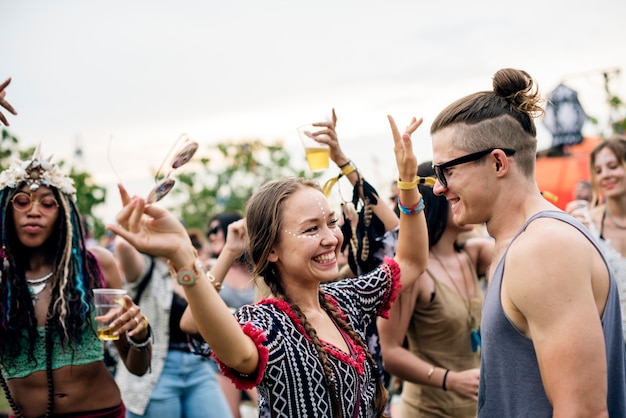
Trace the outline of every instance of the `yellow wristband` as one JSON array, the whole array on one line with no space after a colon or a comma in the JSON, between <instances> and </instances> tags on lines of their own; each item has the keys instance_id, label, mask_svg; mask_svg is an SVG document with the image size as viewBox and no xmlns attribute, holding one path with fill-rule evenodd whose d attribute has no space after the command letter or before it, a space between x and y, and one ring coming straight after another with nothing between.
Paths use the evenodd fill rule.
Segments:
<instances>
[{"instance_id":1,"label":"yellow wristband","mask_svg":"<svg viewBox=\"0 0 626 418\"><path fill-rule=\"evenodd\" d=\"M397 185L400 190L411 190L415 188L419 184L423 184L432 188L435 184L436 180L434 177L422 177L416 176L414 180L410 182L406 182L399 180L397 181Z\"/></svg>"},{"instance_id":2,"label":"yellow wristband","mask_svg":"<svg viewBox=\"0 0 626 418\"><path fill-rule=\"evenodd\" d=\"M355 166L350 161L349 165L348 165L341 169L341 173L343 176L347 176L356 170Z\"/></svg>"}]
</instances>

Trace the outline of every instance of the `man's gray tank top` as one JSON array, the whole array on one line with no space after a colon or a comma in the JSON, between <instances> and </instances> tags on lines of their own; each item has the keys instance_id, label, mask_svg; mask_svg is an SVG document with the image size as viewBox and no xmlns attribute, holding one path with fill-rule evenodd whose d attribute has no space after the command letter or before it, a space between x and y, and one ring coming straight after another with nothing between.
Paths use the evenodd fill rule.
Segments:
<instances>
[{"instance_id":1,"label":"man's gray tank top","mask_svg":"<svg viewBox=\"0 0 626 418\"><path fill-rule=\"evenodd\" d=\"M478 418L539 417L551 417L553 410L544 390L534 348L531 340L519 332L507 318L502 308L500 292L507 249L496 268L484 301L481 328L482 345L481 350L481 364L478 409ZM621 328L621 317L618 291L613 273L609 267L610 277L610 288L602 320L608 366L608 393L607 400L610 417L626 418L626 376L624 344ZM540 217L553 218L568 223L582 232L593 244L602 255L600 248L584 226L568 214L557 211L543 211L532 216L515 236L509 245L521 234L532 221Z\"/></svg>"}]
</instances>

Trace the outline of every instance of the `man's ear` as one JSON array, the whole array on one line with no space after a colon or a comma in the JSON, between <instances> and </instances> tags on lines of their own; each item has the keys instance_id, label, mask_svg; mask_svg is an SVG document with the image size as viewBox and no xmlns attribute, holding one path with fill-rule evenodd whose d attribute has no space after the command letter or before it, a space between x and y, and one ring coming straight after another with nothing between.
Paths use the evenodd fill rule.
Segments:
<instances>
[{"instance_id":1,"label":"man's ear","mask_svg":"<svg viewBox=\"0 0 626 418\"><path fill-rule=\"evenodd\" d=\"M505 153L500 150L496 150L492 155L494 159L495 168L496 174L500 177L508 173L510 167L510 163Z\"/></svg>"}]
</instances>

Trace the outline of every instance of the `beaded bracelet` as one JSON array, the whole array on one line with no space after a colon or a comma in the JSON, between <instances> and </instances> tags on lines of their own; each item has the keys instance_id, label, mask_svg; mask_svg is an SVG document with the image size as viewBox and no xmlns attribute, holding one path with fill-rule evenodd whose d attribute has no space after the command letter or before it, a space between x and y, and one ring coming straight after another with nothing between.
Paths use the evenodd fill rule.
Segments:
<instances>
[{"instance_id":1,"label":"beaded bracelet","mask_svg":"<svg viewBox=\"0 0 626 418\"><path fill-rule=\"evenodd\" d=\"M135 341L132 337L127 335L127 340L130 346L140 351L142 351L146 349L151 342L152 336L151 326L148 323L148 328L147 326L148 333L144 341L138 342Z\"/></svg>"},{"instance_id":2,"label":"beaded bracelet","mask_svg":"<svg viewBox=\"0 0 626 418\"><path fill-rule=\"evenodd\" d=\"M411 215L419 212L423 210L425 206L424 201L420 193L420 198L418 202L418 203L413 206L406 206L401 203L400 198L398 198L398 207L401 213L408 215Z\"/></svg>"},{"instance_id":3,"label":"beaded bracelet","mask_svg":"<svg viewBox=\"0 0 626 418\"><path fill-rule=\"evenodd\" d=\"M167 262L170 272L173 277L177 277L178 283L183 286L191 286L195 284L197 279L200 274L200 270L204 271L207 278L219 293L222 287L222 283L217 281L214 275L209 272L207 272L200 260L197 250L194 247L194 252L196 259L191 267L182 267L177 272L169 259Z\"/></svg>"}]
</instances>

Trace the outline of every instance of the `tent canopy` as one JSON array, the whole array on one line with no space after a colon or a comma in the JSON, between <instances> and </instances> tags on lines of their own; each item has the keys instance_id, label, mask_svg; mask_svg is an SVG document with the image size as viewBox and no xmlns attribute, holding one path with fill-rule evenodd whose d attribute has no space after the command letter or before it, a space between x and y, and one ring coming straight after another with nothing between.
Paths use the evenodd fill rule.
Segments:
<instances>
[{"instance_id":1,"label":"tent canopy","mask_svg":"<svg viewBox=\"0 0 626 418\"><path fill-rule=\"evenodd\" d=\"M600 142L600 138L591 138L587 137L579 144L570 146L567 155L555 157L539 156L536 162L536 181L541 192L549 192L557 197L557 201L553 203L560 208L565 209L566 204L573 200L573 194L576 184L582 180L590 180L589 164L590 158L590 153L596 145Z\"/></svg>"}]
</instances>

